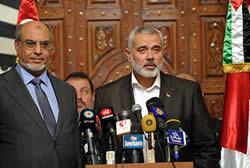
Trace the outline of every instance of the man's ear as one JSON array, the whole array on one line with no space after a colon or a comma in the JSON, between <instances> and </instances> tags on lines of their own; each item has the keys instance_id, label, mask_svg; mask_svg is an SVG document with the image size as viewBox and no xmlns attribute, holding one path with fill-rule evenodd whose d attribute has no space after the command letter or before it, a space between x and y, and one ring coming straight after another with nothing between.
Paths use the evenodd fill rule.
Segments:
<instances>
[{"instance_id":1,"label":"man's ear","mask_svg":"<svg viewBox=\"0 0 250 168\"><path fill-rule=\"evenodd\" d=\"M127 49L126 47L125 52L125 53L127 57L128 62L132 62L131 61L130 53L131 53L128 47Z\"/></svg>"},{"instance_id":2,"label":"man's ear","mask_svg":"<svg viewBox=\"0 0 250 168\"><path fill-rule=\"evenodd\" d=\"M15 40L14 43L15 49L17 53L19 49L21 47L20 42L21 41Z\"/></svg>"}]
</instances>

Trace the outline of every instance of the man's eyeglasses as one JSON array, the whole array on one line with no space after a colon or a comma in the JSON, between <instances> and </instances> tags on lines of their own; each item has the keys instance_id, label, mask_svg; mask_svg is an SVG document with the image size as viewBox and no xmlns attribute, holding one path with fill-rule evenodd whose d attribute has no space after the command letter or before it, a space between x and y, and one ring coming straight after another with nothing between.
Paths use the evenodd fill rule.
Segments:
<instances>
[{"instance_id":1,"label":"man's eyeglasses","mask_svg":"<svg viewBox=\"0 0 250 168\"><path fill-rule=\"evenodd\" d=\"M51 46L51 42L49 41L39 41L41 42L30 40L24 40L26 41L22 41L20 42L24 43L25 47L27 47L29 49L35 49L36 48L38 43L40 44L40 48L44 50L48 50Z\"/></svg>"}]
</instances>

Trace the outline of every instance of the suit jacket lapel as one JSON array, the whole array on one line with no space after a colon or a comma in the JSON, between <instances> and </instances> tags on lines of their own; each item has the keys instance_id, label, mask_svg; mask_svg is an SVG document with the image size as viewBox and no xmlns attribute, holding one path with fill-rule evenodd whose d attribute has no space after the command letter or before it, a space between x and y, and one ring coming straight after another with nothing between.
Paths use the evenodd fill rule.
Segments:
<instances>
[{"instance_id":1,"label":"suit jacket lapel","mask_svg":"<svg viewBox=\"0 0 250 168\"><path fill-rule=\"evenodd\" d=\"M165 112L167 115L167 117L170 112L171 112L171 108L172 102L174 98L176 89L174 84L172 84L172 81L168 79L168 75L164 74L161 71L161 85L160 94L160 98L162 101L164 105L164 108Z\"/></svg>"},{"instance_id":2,"label":"suit jacket lapel","mask_svg":"<svg viewBox=\"0 0 250 168\"><path fill-rule=\"evenodd\" d=\"M57 138L61 129L63 125L62 123L63 119L63 117L65 117L64 113L63 115L64 110L61 108L63 108L62 105L62 96L64 95L60 95L64 92L62 92L63 88L60 88L61 85L57 83L57 79L56 81L53 76L49 73L48 74L49 77L54 90L58 103L59 111L57 124L56 128L56 132L55 139Z\"/></svg>"},{"instance_id":3,"label":"suit jacket lapel","mask_svg":"<svg viewBox=\"0 0 250 168\"><path fill-rule=\"evenodd\" d=\"M132 105L135 103L134 99L133 90L131 84L131 75L128 75L126 78L126 80L124 80L121 86L120 94L121 110L123 109L130 110L131 110Z\"/></svg>"},{"instance_id":4,"label":"suit jacket lapel","mask_svg":"<svg viewBox=\"0 0 250 168\"><path fill-rule=\"evenodd\" d=\"M36 122L39 127L46 132L47 135L50 136L50 134L41 116L39 111L30 94L28 90L24 84L22 80L15 69L15 67L14 67L8 72L8 75L5 75L6 84L5 87L8 92L9 92L19 105L23 107L24 111L29 115L34 122Z\"/></svg>"}]
</instances>

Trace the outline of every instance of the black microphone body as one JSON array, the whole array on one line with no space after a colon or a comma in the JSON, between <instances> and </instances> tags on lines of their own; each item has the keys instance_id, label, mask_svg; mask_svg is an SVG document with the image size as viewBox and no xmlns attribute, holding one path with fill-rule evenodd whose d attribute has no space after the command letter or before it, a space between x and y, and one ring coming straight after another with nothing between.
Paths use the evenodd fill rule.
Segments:
<instances>
[{"instance_id":1,"label":"black microphone body","mask_svg":"<svg viewBox=\"0 0 250 168\"><path fill-rule=\"evenodd\" d=\"M167 136L167 130L168 130L166 122L167 121L166 114L164 111L164 106L160 99L158 97L154 97L152 98L148 100L147 99L146 105L148 110L150 114L153 114L156 119L157 123L157 127L161 132L163 134L166 136Z\"/></svg>"},{"instance_id":2,"label":"black microphone body","mask_svg":"<svg viewBox=\"0 0 250 168\"><path fill-rule=\"evenodd\" d=\"M166 114L164 111L164 106L161 100L157 97L150 98L152 99L147 100L146 105L148 110L150 114L154 116L157 122L157 128L159 128L159 133L161 133L157 135L160 135L156 138L161 138L164 143L164 147L162 148L165 148L164 153L161 149L162 157L165 158L166 163L168 160L169 162L169 151L167 138L168 136L168 129L166 121L167 121ZM158 141L157 140L158 146L161 146L160 142Z\"/></svg>"},{"instance_id":3,"label":"black microphone body","mask_svg":"<svg viewBox=\"0 0 250 168\"><path fill-rule=\"evenodd\" d=\"M96 132L95 123L95 114L92 110L86 109L80 113L80 120L79 118L80 123L79 127L82 132L84 133L85 139L87 141L88 147L88 151L87 155L90 155L90 158L86 160L90 160L91 161L87 163L89 164L94 164L92 165L99 164L100 164L100 161L98 160L98 156L96 152L97 150L97 149L94 144L95 144L93 141L94 136L94 132Z\"/></svg>"},{"instance_id":4,"label":"black microphone body","mask_svg":"<svg viewBox=\"0 0 250 168\"><path fill-rule=\"evenodd\" d=\"M116 117L112 107L104 105L99 107L98 114L101 122L102 134L102 138L104 142L103 141L102 147L104 148L103 152L106 152L105 157L103 157L103 159L106 158L106 164L115 164L116 162L115 154L116 150L116 130L115 132L116 124ZM105 162L104 159L103 162Z\"/></svg>"},{"instance_id":5,"label":"black microphone body","mask_svg":"<svg viewBox=\"0 0 250 168\"><path fill-rule=\"evenodd\" d=\"M130 149L125 149L125 155L126 163L138 163L143 162L140 159L140 153L142 153L142 149L132 148ZM128 110L123 110L120 114L119 116L120 120L125 120L129 119L130 121L130 114ZM127 134L134 133L132 134L137 134L141 131L138 129L137 130L138 124L136 123L132 123L131 129L129 133ZM138 106L136 106L136 110L140 110L140 107ZM134 113L133 108L132 106L132 113ZM136 115L138 115L137 113Z\"/></svg>"},{"instance_id":6,"label":"black microphone body","mask_svg":"<svg viewBox=\"0 0 250 168\"><path fill-rule=\"evenodd\" d=\"M183 135L183 138L179 137L184 142L180 141L180 143L176 144L171 144L170 147L172 148L174 159L177 160L179 159L179 151L182 147L186 146L186 135L182 128L181 129L181 124L179 120L175 119L169 119L167 122L168 127L169 131L172 130L173 130L173 132L177 134L178 131L181 134L179 135ZM169 138L171 138L170 136Z\"/></svg>"},{"instance_id":7,"label":"black microphone body","mask_svg":"<svg viewBox=\"0 0 250 168\"><path fill-rule=\"evenodd\" d=\"M136 119L136 120L135 124L134 122L131 130L131 132L136 134L140 134L142 133L141 126L142 115L141 114L142 109L140 105L138 104L134 104L131 109L132 114L134 114ZM143 155L143 150L141 149L133 149L132 152L132 154L135 154L133 158L132 156L132 163L140 163L144 162Z\"/></svg>"}]
</instances>

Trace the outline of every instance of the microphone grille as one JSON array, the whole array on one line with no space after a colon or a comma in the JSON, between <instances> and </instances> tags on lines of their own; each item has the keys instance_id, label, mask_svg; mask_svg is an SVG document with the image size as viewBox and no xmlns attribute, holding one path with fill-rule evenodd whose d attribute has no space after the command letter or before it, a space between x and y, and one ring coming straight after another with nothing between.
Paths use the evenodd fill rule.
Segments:
<instances>
[{"instance_id":1,"label":"microphone grille","mask_svg":"<svg viewBox=\"0 0 250 168\"><path fill-rule=\"evenodd\" d=\"M181 123L179 120L175 119L168 119L170 120L166 120L168 121L166 122L169 129L178 130L179 130Z\"/></svg>"},{"instance_id":2,"label":"microphone grille","mask_svg":"<svg viewBox=\"0 0 250 168\"><path fill-rule=\"evenodd\" d=\"M123 109L119 115L119 119L121 120L125 120L130 118L130 115L128 110Z\"/></svg>"},{"instance_id":3,"label":"microphone grille","mask_svg":"<svg viewBox=\"0 0 250 168\"><path fill-rule=\"evenodd\" d=\"M132 107L132 112L141 111L141 106L138 104L134 104Z\"/></svg>"}]
</instances>

